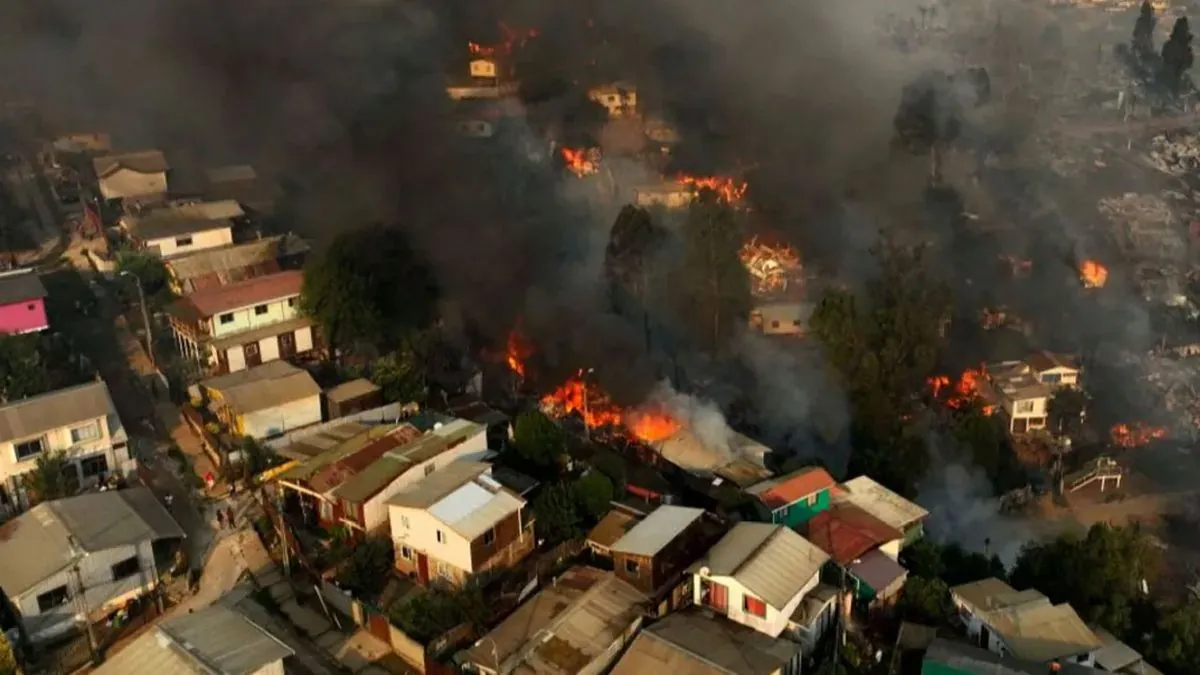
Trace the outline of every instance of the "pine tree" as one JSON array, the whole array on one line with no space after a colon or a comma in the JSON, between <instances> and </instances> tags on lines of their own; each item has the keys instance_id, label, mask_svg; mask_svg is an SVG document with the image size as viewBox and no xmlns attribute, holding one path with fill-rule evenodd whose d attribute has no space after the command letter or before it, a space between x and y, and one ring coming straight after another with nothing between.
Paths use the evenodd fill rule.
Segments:
<instances>
[{"instance_id":1,"label":"pine tree","mask_svg":"<svg viewBox=\"0 0 1200 675\"><path fill-rule=\"evenodd\" d=\"M1182 86L1184 73L1193 66L1194 56L1191 44L1193 39L1187 17L1179 17L1173 26L1169 39L1164 45L1162 51L1162 73L1164 82L1172 92L1179 93Z\"/></svg>"},{"instance_id":2,"label":"pine tree","mask_svg":"<svg viewBox=\"0 0 1200 675\"><path fill-rule=\"evenodd\" d=\"M1145 0L1142 5L1133 30L1132 39L1132 47L1134 56L1140 61L1145 62L1153 58L1155 51L1153 41L1153 36L1157 21L1155 11L1149 0Z\"/></svg>"}]
</instances>

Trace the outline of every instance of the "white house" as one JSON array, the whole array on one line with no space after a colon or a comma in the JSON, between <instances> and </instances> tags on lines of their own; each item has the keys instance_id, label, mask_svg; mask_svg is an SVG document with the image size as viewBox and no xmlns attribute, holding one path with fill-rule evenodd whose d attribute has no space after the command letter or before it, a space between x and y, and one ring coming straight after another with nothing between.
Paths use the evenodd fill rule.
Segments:
<instances>
[{"instance_id":1,"label":"white house","mask_svg":"<svg viewBox=\"0 0 1200 675\"><path fill-rule=\"evenodd\" d=\"M774 638L784 633L806 594L817 587L821 568L830 559L826 553L786 526L762 523L743 522L737 524L703 557L689 568L694 577L692 602L723 614L730 619Z\"/></svg>"},{"instance_id":2,"label":"white house","mask_svg":"<svg viewBox=\"0 0 1200 675\"><path fill-rule=\"evenodd\" d=\"M232 245L234 221L246 214L234 199L216 202L181 202L143 210L123 216L119 221L121 229L142 248L164 259L196 252Z\"/></svg>"},{"instance_id":3,"label":"white house","mask_svg":"<svg viewBox=\"0 0 1200 675\"><path fill-rule=\"evenodd\" d=\"M285 675L285 660L294 655L294 651L266 630L235 609L219 603L183 614L177 614L160 622L108 659L93 671L96 675L218 675Z\"/></svg>"},{"instance_id":4,"label":"white house","mask_svg":"<svg viewBox=\"0 0 1200 675\"><path fill-rule=\"evenodd\" d=\"M459 586L472 576L490 570L510 567L534 549L536 540L531 516L525 512L525 500L503 487L491 476L491 466L481 462L460 461L441 468L421 480L402 489L388 500L390 528L396 550L395 565L402 574L413 576L423 584L435 579Z\"/></svg>"},{"instance_id":5,"label":"white house","mask_svg":"<svg viewBox=\"0 0 1200 675\"><path fill-rule=\"evenodd\" d=\"M1053 605L1048 598L1035 589L1017 591L999 579L989 578L951 588L951 598L966 632L979 646L1001 655L1010 655L1018 659L1034 663L1069 663L1092 667L1096 665L1096 655L1104 645L1102 640L1085 624L1069 604Z\"/></svg>"},{"instance_id":6,"label":"white house","mask_svg":"<svg viewBox=\"0 0 1200 675\"><path fill-rule=\"evenodd\" d=\"M281 435L295 429L319 423L322 419L320 387L306 370L298 368L283 360L276 360L252 368L204 380L195 387L200 402L207 402L208 407L233 433L258 439L265 439Z\"/></svg>"},{"instance_id":7,"label":"white house","mask_svg":"<svg viewBox=\"0 0 1200 675\"><path fill-rule=\"evenodd\" d=\"M1018 434L1046 428L1048 402L1052 392L1051 387L1038 379L1029 365L1019 360L986 365L987 381L980 385L980 395L990 404L999 408L998 412L1004 416L1009 433Z\"/></svg>"},{"instance_id":8,"label":"white house","mask_svg":"<svg viewBox=\"0 0 1200 675\"><path fill-rule=\"evenodd\" d=\"M164 198L168 191L167 174L170 169L168 162L162 152L157 150L148 150L105 155L93 159L93 169L96 176L100 195L107 200L121 199L135 201L151 201Z\"/></svg>"},{"instance_id":9,"label":"white house","mask_svg":"<svg viewBox=\"0 0 1200 675\"><path fill-rule=\"evenodd\" d=\"M0 587L17 613L23 632L31 642L44 642L68 633L86 618L93 621L104 617L157 585L160 571L155 558L154 543L160 540L184 538L184 533L147 487L91 493L41 504L0 526Z\"/></svg>"},{"instance_id":10,"label":"white house","mask_svg":"<svg viewBox=\"0 0 1200 675\"><path fill-rule=\"evenodd\" d=\"M1081 373L1081 369L1074 357L1042 350L1028 357L1026 361L1030 368L1032 373L1038 381L1052 388L1067 387L1076 388L1080 386L1079 378Z\"/></svg>"},{"instance_id":11,"label":"white house","mask_svg":"<svg viewBox=\"0 0 1200 675\"><path fill-rule=\"evenodd\" d=\"M131 475L136 469L136 462L130 449L128 436L114 407L105 382L97 380L92 382L0 405L0 509L19 510L28 504L20 476L34 469L38 458L50 453L63 452L81 487L93 485L109 474Z\"/></svg>"}]
</instances>

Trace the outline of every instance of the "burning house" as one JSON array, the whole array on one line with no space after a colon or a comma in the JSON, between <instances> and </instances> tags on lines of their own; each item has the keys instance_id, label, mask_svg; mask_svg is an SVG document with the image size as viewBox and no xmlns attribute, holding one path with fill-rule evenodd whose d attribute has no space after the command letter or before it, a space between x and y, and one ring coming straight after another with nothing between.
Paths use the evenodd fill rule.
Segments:
<instances>
[{"instance_id":1,"label":"burning house","mask_svg":"<svg viewBox=\"0 0 1200 675\"><path fill-rule=\"evenodd\" d=\"M1041 381L1028 364L1020 361L1012 361L988 365L985 370L987 379L979 383L979 395L988 404L994 407L1003 417L1009 433L1021 434L1045 428L1047 423L1047 407L1052 390L1050 386Z\"/></svg>"},{"instance_id":2,"label":"burning house","mask_svg":"<svg viewBox=\"0 0 1200 675\"><path fill-rule=\"evenodd\" d=\"M647 208L659 206L671 209L683 208L689 205L695 197L696 193L686 183L675 181L665 181L655 185L646 185L633 188L634 196L633 201L637 206Z\"/></svg>"},{"instance_id":3,"label":"burning house","mask_svg":"<svg viewBox=\"0 0 1200 675\"><path fill-rule=\"evenodd\" d=\"M756 236L745 243L740 252L741 259L750 275L754 302L750 315L750 325L752 329L770 335L799 335L803 333L803 327L814 308L812 304L805 301L803 270L798 254L789 246L783 245L774 246L761 242Z\"/></svg>"}]
</instances>

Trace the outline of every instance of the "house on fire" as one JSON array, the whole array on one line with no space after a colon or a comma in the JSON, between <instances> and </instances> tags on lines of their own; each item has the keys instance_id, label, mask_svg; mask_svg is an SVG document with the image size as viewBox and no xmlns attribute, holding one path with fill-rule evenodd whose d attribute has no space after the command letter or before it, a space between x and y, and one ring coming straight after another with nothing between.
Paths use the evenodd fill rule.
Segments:
<instances>
[{"instance_id":1,"label":"house on fire","mask_svg":"<svg viewBox=\"0 0 1200 675\"><path fill-rule=\"evenodd\" d=\"M276 479L289 508L299 508L308 521L327 527L345 525L363 533L386 527L388 522L388 500L402 490L455 461L484 459L488 454L485 427L468 421L423 412L398 425L368 425L350 422L317 433L289 446L289 454L296 452L301 444L318 449L314 455L280 474ZM322 445L329 445L328 449L319 450Z\"/></svg>"},{"instance_id":2,"label":"house on fire","mask_svg":"<svg viewBox=\"0 0 1200 675\"><path fill-rule=\"evenodd\" d=\"M622 117L635 114L637 110L637 90L632 84L620 82L590 88L587 93L588 98L606 109L610 117Z\"/></svg>"},{"instance_id":3,"label":"house on fire","mask_svg":"<svg viewBox=\"0 0 1200 675\"><path fill-rule=\"evenodd\" d=\"M459 587L476 574L512 567L532 551L536 544L533 514L526 509L526 502L492 477L490 464L471 461L457 461L437 470L394 494L387 502L392 539L396 549L395 564L398 571L424 584L434 580Z\"/></svg>"},{"instance_id":4,"label":"house on fire","mask_svg":"<svg viewBox=\"0 0 1200 675\"><path fill-rule=\"evenodd\" d=\"M836 482L826 470L820 467L805 467L789 474L758 483L745 490L755 499L755 506L760 520L795 528L805 523L817 514L827 509L831 502L831 492L836 486Z\"/></svg>"},{"instance_id":5,"label":"house on fire","mask_svg":"<svg viewBox=\"0 0 1200 675\"><path fill-rule=\"evenodd\" d=\"M136 210L120 218L119 225L122 231L138 247L164 259L233 244L233 229L236 221L246 215L236 201L227 200L219 202L184 202Z\"/></svg>"},{"instance_id":6,"label":"house on fire","mask_svg":"<svg viewBox=\"0 0 1200 675\"><path fill-rule=\"evenodd\" d=\"M303 274L295 269L233 283L199 290L178 300L168 310L170 325L181 354L203 365L213 375L238 371L278 359L306 358L321 348L319 332L311 320L300 313L298 306Z\"/></svg>"},{"instance_id":7,"label":"house on fire","mask_svg":"<svg viewBox=\"0 0 1200 675\"><path fill-rule=\"evenodd\" d=\"M724 528L706 516L702 509L665 505L657 508L612 544L610 551L617 576L631 585L653 602L658 616L686 604L690 577L686 567L712 545Z\"/></svg>"},{"instance_id":8,"label":"house on fire","mask_svg":"<svg viewBox=\"0 0 1200 675\"><path fill-rule=\"evenodd\" d=\"M29 268L0 272L0 334L19 334L40 332L50 328L44 304L47 293L38 273L33 269Z\"/></svg>"},{"instance_id":9,"label":"house on fire","mask_svg":"<svg viewBox=\"0 0 1200 675\"><path fill-rule=\"evenodd\" d=\"M773 474L765 465L766 457L770 452L769 448L739 433L730 431L722 447L717 447L684 427L671 436L648 444L662 459L686 473L717 486L728 483L744 489L770 478Z\"/></svg>"},{"instance_id":10,"label":"house on fire","mask_svg":"<svg viewBox=\"0 0 1200 675\"><path fill-rule=\"evenodd\" d=\"M986 404L1001 415L1010 434L1021 434L1046 428L1049 402L1052 391L1050 386L1039 380L1030 366L1019 360L986 365L986 380L979 384L979 394Z\"/></svg>"},{"instance_id":11,"label":"house on fire","mask_svg":"<svg viewBox=\"0 0 1200 675\"><path fill-rule=\"evenodd\" d=\"M170 167L163 153L157 150L140 151L103 155L92 159L92 167L97 180L97 190L104 200L123 200L127 202L147 202L165 199L168 191L167 175Z\"/></svg>"}]
</instances>

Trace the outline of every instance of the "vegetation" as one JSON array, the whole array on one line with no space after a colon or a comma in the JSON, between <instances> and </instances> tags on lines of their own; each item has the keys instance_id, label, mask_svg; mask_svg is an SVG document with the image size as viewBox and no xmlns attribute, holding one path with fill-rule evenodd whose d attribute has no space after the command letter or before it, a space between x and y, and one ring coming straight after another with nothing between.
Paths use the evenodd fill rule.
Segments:
<instances>
[{"instance_id":1,"label":"vegetation","mask_svg":"<svg viewBox=\"0 0 1200 675\"><path fill-rule=\"evenodd\" d=\"M533 503L533 510L537 518L535 528L538 537L552 543L556 543L576 538L583 534L584 521L579 512L576 496L572 485L568 483L555 483L544 488Z\"/></svg>"},{"instance_id":2,"label":"vegetation","mask_svg":"<svg viewBox=\"0 0 1200 675\"><path fill-rule=\"evenodd\" d=\"M667 237L666 232L655 224L649 212L643 208L627 204L619 213L613 225L607 246L604 267L610 298L615 310L628 316L648 322L652 296L660 275L653 261Z\"/></svg>"},{"instance_id":3,"label":"vegetation","mask_svg":"<svg viewBox=\"0 0 1200 675\"><path fill-rule=\"evenodd\" d=\"M962 547L956 544L939 545L924 537L903 550L900 561L913 576L928 579L940 579L950 587L991 577L1006 579L1007 575L1003 562L996 556L988 557L979 553L965 551Z\"/></svg>"},{"instance_id":4,"label":"vegetation","mask_svg":"<svg viewBox=\"0 0 1200 675\"><path fill-rule=\"evenodd\" d=\"M384 589L394 564L394 549L389 534L375 534L357 542L350 555L342 564L336 576L336 581L341 587L351 591L355 597L369 601L377 597Z\"/></svg>"},{"instance_id":5,"label":"vegetation","mask_svg":"<svg viewBox=\"0 0 1200 675\"><path fill-rule=\"evenodd\" d=\"M897 616L906 621L935 626L943 625L948 622L953 613L953 608L950 598L949 586L943 580L935 578L931 579L923 577L909 575L896 606Z\"/></svg>"},{"instance_id":6,"label":"vegetation","mask_svg":"<svg viewBox=\"0 0 1200 675\"><path fill-rule=\"evenodd\" d=\"M28 493L31 504L60 499L74 495L79 488L78 477L75 466L63 452L44 452L37 457L35 468L21 477Z\"/></svg>"},{"instance_id":7,"label":"vegetation","mask_svg":"<svg viewBox=\"0 0 1200 675\"><path fill-rule=\"evenodd\" d=\"M677 290L678 307L684 324L691 328L694 335L703 336L701 344L713 353L722 350L738 328L745 326L751 306L751 296L749 274L739 257L743 235L741 226L732 207L719 201L717 193L703 189L690 206L684 226L683 259L676 273L678 281L671 286Z\"/></svg>"},{"instance_id":8,"label":"vegetation","mask_svg":"<svg viewBox=\"0 0 1200 675\"><path fill-rule=\"evenodd\" d=\"M174 296L169 287L167 270L161 259L147 252L126 250L118 252L115 263L117 271L122 274L127 273L135 277L140 284L143 292L151 305L163 305L170 301ZM129 289L126 296L136 298L136 289Z\"/></svg>"},{"instance_id":9,"label":"vegetation","mask_svg":"<svg viewBox=\"0 0 1200 675\"><path fill-rule=\"evenodd\" d=\"M432 586L426 591L405 597L391 607L388 613L392 622L410 637L425 645L455 627L465 623L482 628L492 613L490 603L484 594L483 585L476 580L471 580L461 588L438 585Z\"/></svg>"},{"instance_id":10,"label":"vegetation","mask_svg":"<svg viewBox=\"0 0 1200 675\"><path fill-rule=\"evenodd\" d=\"M1173 26L1168 40L1162 47L1162 75L1163 83L1170 92L1177 95L1184 89L1184 73L1192 67L1194 60L1192 45L1193 36L1190 32L1188 18L1184 16L1177 19Z\"/></svg>"},{"instance_id":11,"label":"vegetation","mask_svg":"<svg viewBox=\"0 0 1200 675\"><path fill-rule=\"evenodd\" d=\"M511 450L520 466L542 477L556 476L559 458L566 452L566 436L559 424L538 410L531 410L519 413L514 424Z\"/></svg>"},{"instance_id":12,"label":"vegetation","mask_svg":"<svg viewBox=\"0 0 1200 675\"><path fill-rule=\"evenodd\" d=\"M1079 389L1065 387L1057 389L1047 403L1048 424L1050 429L1055 433L1068 436L1074 436L1080 432L1083 424L1083 418L1088 402L1086 393Z\"/></svg>"},{"instance_id":13,"label":"vegetation","mask_svg":"<svg viewBox=\"0 0 1200 675\"><path fill-rule=\"evenodd\" d=\"M417 348L417 340L410 336L400 340L400 347L373 360L370 365L368 376L371 381L380 387L385 402L424 402L427 394L426 382Z\"/></svg>"},{"instance_id":14,"label":"vegetation","mask_svg":"<svg viewBox=\"0 0 1200 675\"><path fill-rule=\"evenodd\" d=\"M38 335L0 335L0 402L16 400L44 393L50 389L49 375L40 351L40 339Z\"/></svg>"},{"instance_id":15,"label":"vegetation","mask_svg":"<svg viewBox=\"0 0 1200 675\"><path fill-rule=\"evenodd\" d=\"M1151 61L1155 58L1154 33L1157 23L1157 19L1154 8L1148 0L1143 1L1133 30L1131 44L1133 56L1139 61L1143 63Z\"/></svg>"},{"instance_id":16,"label":"vegetation","mask_svg":"<svg viewBox=\"0 0 1200 675\"><path fill-rule=\"evenodd\" d=\"M3 634L4 633L0 633L0 675L21 675L21 669L11 645Z\"/></svg>"}]
</instances>

